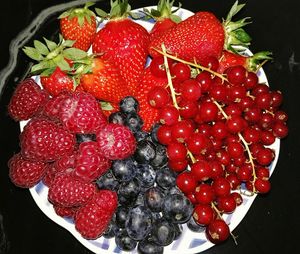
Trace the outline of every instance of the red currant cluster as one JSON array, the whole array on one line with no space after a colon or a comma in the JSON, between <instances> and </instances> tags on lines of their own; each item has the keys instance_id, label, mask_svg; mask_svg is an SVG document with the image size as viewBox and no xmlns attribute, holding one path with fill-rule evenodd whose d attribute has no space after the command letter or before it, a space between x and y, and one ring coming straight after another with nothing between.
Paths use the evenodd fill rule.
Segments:
<instances>
[{"instance_id":1,"label":"red currant cluster","mask_svg":"<svg viewBox=\"0 0 300 254\"><path fill-rule=\"evenodd\" d=\"M162 56L157 57L152 60L150 67L152 74L161 77L168 77L168 87L155 87L147 94L150 105L160 110L159 118L161 125L157 131L157 138L159 142L167 147L168 163L170 168L179 174L176 181L178 187L190 200L194 205L193 217L198 224L206 227L207 238L214 243L223 242L230 234L229 227L222 218L222 213L231 213L244 201L241 194L268 193L271 187L269 180L269 166L275 158L274 152L269 146L275 142L276 138L284 138L288 133L287 121L288 117L286 113L280 109L283 97L280 91L271 91L267 84L259 83L259 78L255 72L248 71L242 66L234 66L227 69L221 74L217 72L220 62L215 58L209 58L205 64L201 66L195 63L191 63L162 52ZM246 192L240 191L243 184L248 191Z\"/></svg>"}]
</instances>

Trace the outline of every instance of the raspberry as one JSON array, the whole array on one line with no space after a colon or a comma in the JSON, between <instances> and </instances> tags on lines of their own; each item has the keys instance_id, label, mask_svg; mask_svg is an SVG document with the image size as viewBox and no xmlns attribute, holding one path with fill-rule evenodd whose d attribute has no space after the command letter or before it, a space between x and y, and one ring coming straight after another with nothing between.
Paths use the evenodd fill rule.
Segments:
<instances>
[{"instance_id":1,"label":"raspberry","mask_svg":"<svg viewBox=\"0 0 300 254\"><path fill-rule=\"evenodd\" d=\"M64 172L66 173L71 172L74 170L75 162L75 153L76 155L75 151L73 154L69 155L65 155L58 160L52 163L49 163L46 167L46 171L44 176L42 180L45 185L49 187L53 181L53 178L54 180L56 174L60 172L60 173Z\"/></svg>"},{"instance_id":2,"label":"raspberry","mask_svg":"<svg viewBox=\"0 0 300 254\"><path fill-rule=\"evenodd\" d=\"M107 124L107 120L100 108L100 106L95 98L91 94L84 92L79 91L72 93L72 96L63 100L60 108L59 117L64 126L70 131L74 133L81 133L90 134L94 133L103 126Z\"/></svg>"},{"instance_id":3,"label":"raspberry","mask_svg":"<svg viewBox=\"0 0 300 254\"><path fill-rule=\"evenodd\" d=\"M59 114L61 106L65 99L70 98L71 96L71 92L65 91L58 94L58 95L51 98L47 101L43 107L42 112L43 114L52 120L59 120Z\"/></svg>"},{"instance_id":4,"label":"raspberry","mask_svg":"<svg viewBox=\"0 0 300 254\"><path fill-rule=\"evenodd\" d=\"M130 130L127 127L117 124L110 123L102 129L96 133L98 143L100 147L101 152L103 153L105 157L111 160L121 160L126 158L132 155L136 148L136 141L134 136Z\"/></svg>"},{"instance_id":5,"label":"raspberry","mask_svg":"<svg viewBox=\"0 0 300 254\"><path fill-rule=\"evenodd\" d=\"M87 239L95 239L102 235L108 226L113 215L117 207L118 203L117 198L117 194L109 190L99 190L96 194L93 199L83 206L76 212L75 219L75 227L82 236Z\"/></svg>"},{"instance_id":6,"label":"raspberry","mask_svg":"<svg viewBox=\"0 0 300 254\"><path fill-rule=\"evenodd\" d=\"M55 205L53 207L57 215L61 216L62 217L68 217L73 218L75 214L77 209L73 207L66 207Z\"/></svg>"},{"instance_id":7,"label":"raspberry","mask_svg":"<svg viewBox=\"0 0 300 254\"><path fill-rule=\"evenodd\" d=\"M27 120L29 119L39 112L42 106L45 104L49 97L49 95L46 91L41 89L39 85L31 78L27 78L18 85L13 94L10 100L8 107L8 112L11 117L16 121Z\"/></svg>"},{"instance_id":8,"label":"raspberry","mask_svg":"<svg viewBox=\"0 0 300 254\"><path fill-rule=\"evenodd\" d=\"M58 159L67 154L71 154L75 147L75 136L56 123L46 119L40 118L35 118L28 122L20 136L20 141L21 151L24 158L37 161L50 162Z\"/></svg>"},{"instance_id":9,"label":"raspberry","mask_svg":"<svg viewBox=\"0 0 300 254\"><path fill-rule=\"evenodd\" d=\"M20 153L19 153L12 156L8 163L9 171L9 175L12 182L17 186L24 188L30 188L37 184L42 178L45 172L47 164L40 162L31 161L24 159Z\"/></svg>"},{"instance_id":10,"label":"raspberry","mask_svg":"<svg viewBox=\"0 0 300 254\"><path fill-rule=\"evenodd\" d=\"M86 183L76 178L74 178L71 174L65 173L63 174L57 174L49 188L48 197L49 201L55 205L61 206L68 207L80 206L85 204L92 198L94 194L96 189L96 185L91 183Z\"/></svg>"},{"instance_id":11,"label":"raspberry","mask_svg":"<svg viewBox=\"0 0 300 254\"><path fill-rule=\"evenodd\" d=\"M111 161L106 158L100 153L100 149L97 143L98 142L91 141L87 141L89 142L84 142L79 145L79 151L76 157L76 164L74 172L75 175L79 177L83 180L89 182L93 181L100 177L102 175L109 169L111 165Z\"/></svg>"}]
</instances>

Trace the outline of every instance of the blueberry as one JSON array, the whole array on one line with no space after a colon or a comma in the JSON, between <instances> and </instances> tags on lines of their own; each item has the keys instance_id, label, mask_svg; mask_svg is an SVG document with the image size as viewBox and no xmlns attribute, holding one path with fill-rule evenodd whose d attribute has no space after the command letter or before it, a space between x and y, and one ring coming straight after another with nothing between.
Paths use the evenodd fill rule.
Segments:
<instances>
[{"instance_id":1,"label":"blueberry","mask_svg":"<svg viewBox=\"0 0 300 254\"><path fill-rule=\"evenodd\" d=\"M144 131L139 131L135 133L134 134L134 135L136 139L137 143L138 142L142 140L145 140L149 138L149 133Z\"/></svg>"},{"instance_id":2,"label":"blueberry","mask_svg":"<svg viewBox=\"0 0 300 254\"><path fill-rule=\"evenodd\" d=\"M137 250L139 254L163 254L163 246L160 246L149 240L146 239L141 241L138 244Z\"/></svg>"},{"instance_id":3,"label":"blueberry","mask_svg":"<svg viewBox=\"0 0 300 254\"><path fill-rule=\"evenodd\" d=\"M166 246L172 243L175 237L175 232L174 225L170 222L164 219L163 219L156 221L156 222L153 226L151 233L151 241L161 246Z\"/></svg>"},{"instance_id":4,"label":"blueberry","mask_svg":"<svg viewBox=\"0 0 300 254\"><path fill-rule=\"evenodd\" d=\"M200 225L195 221L193 217L191 217L187 223L187 226L191 231L196 232L204 232L206 228L206 227Z\"/></svg>"},{"instance_id":5,"label":"blueberry","mask_svg":"<svg viewBox=\"0 0 300 254\"><path fill-rule=\"evenodd\" d=\"M182 224L173 224L174 226L175 231L175 235L174 240L175 240L179 239L183 232L183 228Z\"/></svg>"},{"instance_id":6,"label":"blueberry","mask_svg":"<svg viewBox=\"0 0 300 254\"><path fill-rule=\"evenodd\" d=\"M179 190L177 186L173 186L170 188L165 190L166 195L177 194L182 194L181 190L180 189Z\"/></svg>"},{"instance_id":7,"label":"blueberry","mask_svg":"<svg viewBox=\"0 0 300 254\"><path fill-rule=\"evenodd\" d=\"M124 97L120 102L120 110L124 113L137 113L139 109L139 105L137 100L134 97L130 96L126 96L128 97Z\"/></svg>"},{"instance_id":8,"label":"blueberry","mask_svg":"<svg viewBox=\"0 0 300 254\"><path fill-rule=\"evenodd\" d=\"M150 162L150 164L155 168L159 168L166 165L168 161L168 158L166 152L166 147L162 145L158 144L157 144L155 148L156 154L155 152L155 156Z\"/></svg>"},{"instance_id":9,"label":"blueberry","mask_svg":"<svg viewBox=\"0 0 300 254\"><path fill-rule=\"evenodd\" d=\"M152 166L149 164L138 164L137 168L136 172L137 170L136 178L140 181L142 189L143 188L148 188L154 185L156 177L156 173Z\"/></svg>"},{"instance_id":10,"label":"blueberry","mask_svg":"<svg viewBox=\"0 0 300 254\"><path fill-rule=\"evenodd\" d=\"M186 222L191 218L193 211L193 206L191 202L182 194L172 194L165 197L165 201L163 207L163 214L165 218L174 223L178 223L182 224Z\"/></svg>"},{"instance_id":11,"label":"blueberry","mask_svg":"<svg viewBox=\"0 0 300 254\"><path fill-rule=\"evenodd\" d=\"M157 123L155 124L154 124L151 130L151 135L150 133L151 139L152 141L158 144L159 144L159 142L157 138L157 131L158 129L161 125Z\"/></svg>"},{"instance_id":12,"label":"blueberry","mask_svg":"<svg viewBox=\"0 0 300 254\"><path fill-rule=\"evenodd\" d=\"M116 211L115 214L115 222L118 227L123 228L125 227L125 223L129 212L129 209L123 206L119 206Z\"/></svg>"},{"instance_id":13,"label":"blueberry","mask_svg":"<svg viewBox=\"0 0 300 254\"><path fill-rule=\"evenodd\" d=\"M137 198L135 202L135 205L145 205L145 200L143 199L145 199L144 195L143 188L141 188L140 193L139 193Z\"/></svg>"},{"instance_id":14,"label":"blueberry","mask_svg":"<svg viewBox=\"0 0 300 254\"><path fill-rule=\"evenodd\" d=\"M155 158L156 153L155 149L155 145L151 141L147 140L142 140L141 142L140 140L137 144L136 150L134 156L135 160L139 163L145 163L149 162L153 159Z\"/></svg>"},{"instance_id":15,"label":"blueberry","mask_svg":"<svg viewBox=\"0 0 300 254\"><path fill-rule=\"evenodd\" d=\"M99 189L106 189L110 190L115 191L118 189L119 185L119 183L115 178L111 171L112 170L109 170L96 181L97 185Z\"/></svg>"},{"instance_id":16,"label":"blueberry","mask_svg":"<svg viewBox=\"0 0 300 254\"><path fill-rule=\"evenodd\" d=\"M138 241L142 240L148 235L151 230L152 226L152 216L151 211L144 206L140 205L134 207L129 211L127 219L125 225L125 227L129 236L133 239Z\"/></svg>"},{"instance_id":17,"label":"blueberry","mask_svg":"<svg viewBox=\"0 0 300 254\"><path fill-rule=\"evenodd\" d=\"M135 249L137 245L137 241L136 241L129 237L126 230L125 229L121 229L123 230L118 231L115 236L115 242L119 249L126 251L131 251Z\"/></svg>"},{"instance_id":18,"label":"blueberry","mask_svg":"<svg viewBox=\"0 0 300 254\"><path fill-rule=\"evenodd\" d=\"M159 186L164 189L168 189L176 185L176 175L174 171L171 171L168 167L164 167L158 170L157 169L156 176L156 181Z\"/></svg>"},{"instance_id":19,"label":"blueberry","mask_svg":"<svg viewBox=\"0 0 300 254\"><path fill-rule=\"evenodd\" d=\"M124 182L120 184L118 191L118 200L121 205L132 206L134 205L139 194L141 188L139 180L135 178L132 179L132 180L128 182Z\"/></svg>"},{"instance_id":20,"label":"blueberry","mask_svg":"<svg viewBox=\"0 0 300 254\"><path fill-rule=\"evenodd\" d=\"M152 187L145 192L145 203L149 209L153 212L158 212L162 211L165 195L164 195L163 191L156 187Z\"/></svg>"},{"instance_id":21,"label":"blueberry","mask_svg":"<svg viewBox=\"0 0 300 254\"><path fill-rule=\"evenodd\" d=\"M112 171L116 179L122 182L132 180L136 173L136 166L134 162L131 158L126 158L128 159L121 160L117 160L113 161L112 166Z\"/></svg>"},{"instance_id":22,"label":"blueberry","mask_svg":"<svg viewBox=\"0 0 300 254\"><path fill-rule=\"evenodd\" d=\"M109 239L109 238L113 238L115 235L116 229L118 226L116 224L115 220L116 219L112 219L109 224L107 228L103 234L103 237ZM116 216L112 217L114 218Z\"/></svg>"},{"instance_id":23,"label":"blueberry","mask_svg":"<svg viewBox=\"0 0 300 254\"><path fill-rule=\"evenodd\" d=\"M118 112L114 112L110 114L108 119L110 123L120 124L121 125L125 125L126 116L127 115L119 111Z\"/></svg>"},{"instance_id":24,"label":"blueberry","mask_svg":"<svg viewBox=\"0 0 300 254\"><path fill-rule=\"evenodd\" d=\"M125 126L126 126L130 129L132 133L136 133L140 131L141 131L143 125L143 121L139 115L135 113L128 113L125 120Z\"/></svg>"},{"instance_id":25,"label":"blueberry","mask_svg":"<svg viewBox=\"0 0 300 254\"><path fill-rule=\"evenodd\" d=\"M79 144L83 142L92 141L96 141L96 135L94 134L81 134L77 133L76 136L76 140L77 144Z\"/></svg>"}]
</instances>

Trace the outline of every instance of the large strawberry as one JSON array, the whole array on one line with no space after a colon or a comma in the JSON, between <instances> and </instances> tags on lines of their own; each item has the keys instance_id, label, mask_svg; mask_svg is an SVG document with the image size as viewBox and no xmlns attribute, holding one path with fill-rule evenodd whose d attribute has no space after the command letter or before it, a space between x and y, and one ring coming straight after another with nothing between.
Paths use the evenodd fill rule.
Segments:
<instances>
[{"instance_id":1,"label":"large strawberry","mask_svg":"<svg viewBox=\"0 0 300 254\"><path fill-rule=\"evenodd\" d=\"M126 82L129 90L133 94L138 84L147 59L148 54L149 34L145 28L128 18L130 7L127 0L116 0L111 2L111 9L110 14L106 14L98 10L98 14L104 16L104 18L109 18L109 20L102 29L99 30L96 35L92 46L93 53L103 53L106 58L112 60L119 68L122 76Z\"/></svg>"},{"instance_id":2,"label":"large strawberry","mask_svg":"<svg viewBox=\"0 0 300 254\"><path fill-rule=\"evenodd\" d=\"M97 57L92 57L86 60L86 65L83 69L84 71L81 75L80 83L86 92L88 92L100 100L108 102L117 103L124 97L130 94L129 93L127 86L123 78L121 77L119 68L117 68L115 64L109 60L105 59L102 55Z\"/></svg>"},{"instance_id":3,"label":"large strawberry","mask_svg":"<svg viewBox=\"0 0 300 254\"><path fill-rule=\"evenodd\" d=\"M75 90L76 86L76 82L73 76L75 66L73 65L73 61L77 60L78 61L86 57L87 53L84 51L76 48L72 48L74 41L67 40L63 41L62 35L59 38L59 44L52 41L45 39L45 43L35 40L34 43L34 47L27 46L23 48L24 53L32 59L39 62L31 67L31 74L35 75L39 74L41 83L44 89L48 91L50 95L56 96L61 92L66 90L71 91Z\"/></svg>"},{"instance_id":4,"label":"large strawberry","mask_svg":"<svg viewBox=\"0 0 300 254\"><path fill-rule=\"evenodd\" d=\"M245 5L238 5L236 1L228 15L226 20L222 23L213 13L202 11L196 13L168 30L160 36L151 41L149 48L150 55L154 57L158 55L157 49L160 50L163 43L164 44L168 52L181 58L192 62L196 61L201 64L205 62L208 57L214 57L219 59L224 48L232 49L232 45L243 45L247 46L251 40L242 27L249 23L246 18L236 22L231 21L232 17Z\"/></svg>"},{"instance_id":5,"label":"large strawberry","mask_svg":"<svg viewBox=\"0 0 300 254\"><path fill-rule=\"evenodd\" d=\"M181 22L181 18L178 15L174 14L182 6L179 3L179 7L175 9L172 9L174 1L174 0L170 2L170 0L160 0L157 5L156 9L150 9L150 10L145 8L143 11L146 15L145 19L152 18L156 21L154 25L150 31L150 41L159 36L170 28L174 26L178 23Z\"/></svg>"},{"instance_id":6,"label":"large strawberry","mask_svg":"<svg viewBox=\"0 0 300 254\"><path fill-rule=\"evenodd\" d=\"M219 64L218 72L223 73L226 69L230 67L239 65L243 66L249 71L256 71L259 67L261 62L264 61L272 59L270 55L272 53L268 51L264 51L253 54L255 55L249 56L243 55L225 50L224 50L220 59Z\"/></svg>"},{"instance_id":7,"label":"large strawberry","mask_svg":"<svg viewBox=\"0 0 300 254\"><path fill-rule=\"evenodd\" d=\"M66 11L59 16L60 22L60 30L65 40L74 40L75 42L73 45L73 47L81 49L87 51L90 47L96 33L97 24L96 20L96 16L94 12L87 9L95 3L87 2L83 8L74 8Z\"/></svg>"},{"instance_id":8,"label":"large strawberry","mask_svg":"<svg viewBox=\"0 0 300 254\"><path fill-rule=\"evenodd\" d=\"M140 117L143 119L144 123L143 128L145 131L149 131L154 123L158 121L159 115L159 110L151 106L148 101L148 94L151 89L156 86L162 86L166 87L168 82L166 78L161 78L157 77L151 73L150 68L151 67L148 67L144 70L141 81L136 92L135 97L139 102L139 108L140 106L139 113Z\"/></svg>"}]
</instances>

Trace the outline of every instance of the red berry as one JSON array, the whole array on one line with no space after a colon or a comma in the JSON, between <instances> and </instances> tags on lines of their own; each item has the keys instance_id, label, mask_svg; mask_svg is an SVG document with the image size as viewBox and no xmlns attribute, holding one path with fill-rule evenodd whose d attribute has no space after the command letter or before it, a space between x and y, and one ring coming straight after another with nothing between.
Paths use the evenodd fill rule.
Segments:
<instances>
[{"instance_id":1,"label":"red berry","mask_svg":"<svg viewBox=\"0 0 300 254\"><path fill-rule=\"evenodd\" d=\"M185 142L192 134L194 130L193 129L193 128L189 122L185 120L181 120L183 121L180 121L171 126L171 132L173 140L181 143Z\"/></svg>"},{"instance_id":2,"label":"red berry","mask_svg":"<svg viewBox=\"0 0 300 254\"><path fill-rule=\"evenodd\" d=\"M285 122L280 121L276 121L274 125L273 126L273 132L275 136L281 139L286 137L287 136L289 131L287 126Z\"/></svg>"},{"instance_id":3,"label":"red berry","mask_svg":"<svg viewBox=\"0 0 300 254\"><path fill-rule=\"evenodd\" d=\"M206 231L206 235L209 241L216 244L220 243L224 241L228 238L230 234L230 230L229 227L223 219L218 219L214 220L207 226Z\"/></svg>"},{"instance_id":4,"label":"red berry","mask_svg":"<svg viewBox=\"0 0 300 254\"><path fill-rule=\"evenodd\" d=\"M213 71L217 71L219 67L219 61L216 57L212 56L207 56L206 58L201 61L201 65L207 68L208 68Z\"/></svg>"},{"instance_id":5,"label":"red berry","mask_svg":"<svg viewBox=\"0 0 300 254\"><path fill-rule=\"evenodd\" d=\"M195 196L197 201L201 204L205 204L209 205L215 199L215 195L214 190L212 186L204 183L203 183L199 185L198 185L195 190Z\"/></svg>"},{"instance_id":6,"label":"red berry","mask_svg":"<svg viewBox=\"0 0 300 254\"><path fill-rule=\"evenodd\" d=\"M182 82L190 78L191 74L191 71L189 65L180 62L176 62L178 63L174 63L171 67L170 65L170 72L172 76L174 81L177 82Z\"/></svg>"},{"instance_id":7,"label":"red berry","mask_svg":"<svg viewBox=\"0 0 300 254\"><path fill-rule=\"evenodd\" d=\"M184 144L175 142L170 144L167 147L167 155L169 159L169 160L174 161L184 161L186 159L187 151L187 150Z\"/></svg>"},{"instance_id":8,"label":"red berry","mask_svg":"<svg viewBox=\"0 0 300 254\"><path fill-rule=\"evenodd\" d=\"M240 116L235 115L230 117L229 117L226 122L227 129L233 134L239 133L243 131L247 126L247 124L245 120Z\"/></svg>"},{"instance_id":9,"label":"red berry","mask_svg":"<svg viewBox=\"0 0 300 254\"><path fill-rule=\"evenodd\" d=\"M214 193L219 197L224 196L228 196L230 193L231 189L230 182L225 178L221 177L221 178L214 179L213 183L212 184L213 190L214 188Z\"/></svg>"},{"instance_id":10,"label":"red berry","mask_svg":"<svg viewBox=\"0 0 300 254\"><path fill-rule=\"evenodd\" d=\"M191 165L191 172L194 178L198 181L205 181L211 178L212 171L211 168L210 164L206 161L204 160L200 160Z\"/></svg>"},{"instance_id":11,"label":"red berry","mask_svg":"<svg viewBox=\"0 0 300 254\"><path fill-rule=\"evenodd\" d=\"M275 155L274 154L273 150L272 150L269 148L266 148L262 149L258 152L256 156L256 160L260 165L264 166L268 166L273 160Z\"/></svg>"},{"instance_id":12,"label":"red berry","mask_svg":"<svg viewBox=\"0 0 300 254\"><path fill-rule=\"evenodd\" d=\"M270 191L271 187L270 181L269 180L265 180L260 178L257 178L254 183L255 189L258 192L262 194L268 193Z\"/></svg>"},{"instance_id":13,"label":"red berry","mask_svg":"<svg viewBox=\"0 0 300 254\"><path fill-rule=\"evenodd\" d=\"M186 170L187 166L188 166L188 162L187 160L179 161L173 161L169 160L168 163L169 168L176 172L181 172L185 170Z\"/></svg>"},{"instance_id":14,"label":"red berry","mask_svg":"<svg viewBox=\"0 0 300 254\"><path fill-rule=\"evenodd\" d=\"M235 201L237 206L241 205L243 201L243 198L240 193L236 192L232 192L230 195L234 197Z\"/></svg>"},{"instance_id":15,"label":"red berry","mask_svg":"<svg viewBox=\"0 0 300 254\"><path fill-rule=\"evenodd\" d=\"M156 86L148 92L148 101L151 106L155 108L161 108L167 105L170 101L170 95L166 89L162 87L158 86Z\"/></svg>"},{"instance_id":16,"label":"red berry","mask_svg":"<svg viewBox=\"0 0 300 254\"><path fill-rule=\"evenodd\" d=\"M246 70L243 66L239 65L231 67L230 67L225 70L226 75L229 82L234 85L242 85L246 80L247 71Z\"/></svg>"},{"instance_id":17,"label":"red berry","mask_svg":"<svg viewBox=\"0 0 300 254\"><path fill-rule=\"evenodd\" d=\"M250 90L254 88L258 83L258 77L256 73L252 72L247 72L246 79L244 83L245 86L247 90Z\"/></svg>"},{"instance_id":18,"label":"red berry","mask_svg":"<svg viewBox=\"0 0 300 254\"><path fill-rule=\"evenodd\" d=\"M234 143L229 143L227 146L227 150L229 154L229 156L233 158L237 158L243 156L244 152L244 148L242 144L238 142L232 142Z\"/></svg>"},{"instance_id":19,"label":"red berry","mask_svg":"<svg viewBox=\"0 0 300 254\"><path fill-rule=\"evenodd\" d=\"M179 116L179 112L175 107L171 106L167 106L161 109L160 110L159 115L159 119L162 124L171 125L176 124L174 123L178 122Z\"/></svg>"},{"instance_id":20,"label":"red berry","mask_svg":"<svg viewBox=\"0 0 300 254\"><path fill-rule=\"evenodd\" d=\"M204 204L197 204L194 209L193 216L194 220L200 225L205 226L209 225L213 220L215 216L214 210L211 207L211 206Z\"/></svg>"},{"instance_id":21,"label":"red berry","mask_svg":"<svg viewBox=\"0 0 300 254\"><path fill-rule=\"evenodd\" d=\"M196 80L199 82L201 89L202 93L205 93L209 91L211 86L213 82L212 81L212 77L211 73L210 73L206 71L203 71L196 76Z\"/></svg>"},{"instance_id":22,"label":"red berry","mask_svg":"<svg viewBox=\"0 0 300 254\"><path fill-rule=\"evenodd\" d=\"M191 101L196 101L200 98L201 94L201 88L199 82L194 79L189 79L184 81L183 81L180 86L181 88L181 94L182 98Z\"/></svg>"},{"instance_id":23,"label":"red berry","mask_svg":"<svg viewBox=\"0 0 300 254\"><path fill-rule=\"evenodd\" d=\"M224 196L220 197L217 198L217 206L218 210L224 213L233 213L236 208L236 202L234 198L234 197L229 194L228 196Z\"/></svg>"},{"instance_id":24,"label":"red berry","mask_svg":"<svg viewBox=\"0 0 300 254\"><path fill-rule=\"evenodd\" d=\"M206 135L199 133L193 133L187 140L186 142L188 150L193 154L195 155L202 154L206 154L209 149L211 148L211 144L209 139Z\"/></svg>"},{"instance_id":25,"label":"red berry","mask_svg":"<svg viewBox=\"0 0 300 254\"><path fill-rule=\"evenodd\" d=\"M198 114L199 114L200 119L205 122L210 122L215 120L217 116L219 110L218 109L216 105L212 102L205 102L205 101L201 103Z\"/></svg>"},{"instance_id":26,"label":"red berry","mask_svg":"<svg viewBox=\"0 0 300 254\"><path fill-rule=\"evenodd\" d=\"M179 189L184 193L186 194L193 193L196 187L197 183L193 175L189 172L184 172L180 174L179 174L176 179L176 184Z\"/></svg>"},{"instance_id":27,"label":"red berry","mask_svg":"<svg viewBox=\"0 0 300 254\"><path fill-rule=\"evenodd\" d=\"M159 78L165 78L167 77L166 70L164 62L164 57L162 56L158 56L153 58L150 64L150 70L152 74L153 75ZM168 65L170 66L172 65L172 61L169 57L168 59Z\"/></svg>"},{"instance_id":28,"label":"red berry","mask_svg":"<svg viewBox=\"0 0 300 254\"><path fill-rule=\"evenodd\" d=\"M172 127L167 125L162 125L158 128L157 133L157 138L160 143L164 145L167 145L173 142L172 135Z\"/></svg>"},{"instance_id":29,"label":"red berry","mask_svg":"<svg viewBox=\"0 0 300 254\"><path fill-rule=\"evenodd\" d=\"M182 118L187 119L191 119L195 117L197 115L198 111L198 103L195 101L183 100L181 101L180 101L178 105L179 105L180 109L179 108L180 115Z\"/></svg>"}]
</instances>

